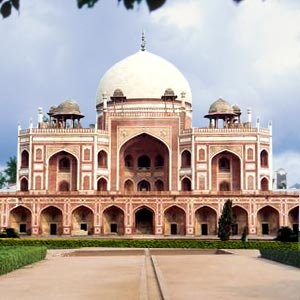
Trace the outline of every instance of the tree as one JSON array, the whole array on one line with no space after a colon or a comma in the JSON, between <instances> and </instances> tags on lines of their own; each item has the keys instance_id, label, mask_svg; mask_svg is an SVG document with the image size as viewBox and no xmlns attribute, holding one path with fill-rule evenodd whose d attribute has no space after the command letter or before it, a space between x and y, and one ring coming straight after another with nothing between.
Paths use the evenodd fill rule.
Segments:
<instances>
[{"instance_id":1,"label":"tree","mask_svg":"<svg viewBox=\"0 0 300 300\"><path fill-rule=\"evenodd\" d=\"M6 182L6 178L4 174L2 173L4 172L0 172L0 189L3 188Z\"/></svg>"},{"instance_id":2,"label":"tree","mask_svg":"<svg viewBox=\"0 0 300 300\"><path fill-rule=\"evenodd\" d=\"M8 183L16 183L16 179L17 165L17 160L15 156L12 157L11 156L7 162L6 161L6 166L7 166L3 173L5 173L7 178L6 181Z\"/></svg>"},{"instance_id":3,"label":"tree","mask_svg":"<svg viewBox=\"0 0 300 300\"><path fill-rule=\"evenodd\" d=\"M165 4L167 0L117 0L119 4L122 1L126 9L133 9L136 3L138 6L142 1L146 2L150 12L157 9L161 7ZM0 0L0 4L2 3L0 10L1 15L5 18L11 15L12 8L13 8L19 12L20 4L20 0ZM90 8L94 6L98 1L99 0L76 0L78 8L82 8L85 4L86 5ZM245 0L232 0L233 2L238 3L239 3Z\"/></svg>"},{"instance_id":4,"label":"tree","mask_svg":"<svg viewBox=\"0 0 300 300\"><path fill-rule=\"evenodd\" d=\"M229 240L231 233L231 227L233 223L232 210L232 201L228 199L225 203L223 207L222 213L219 219L218 224L218 237L223 241Z\"/></svg>"}]
</instances>

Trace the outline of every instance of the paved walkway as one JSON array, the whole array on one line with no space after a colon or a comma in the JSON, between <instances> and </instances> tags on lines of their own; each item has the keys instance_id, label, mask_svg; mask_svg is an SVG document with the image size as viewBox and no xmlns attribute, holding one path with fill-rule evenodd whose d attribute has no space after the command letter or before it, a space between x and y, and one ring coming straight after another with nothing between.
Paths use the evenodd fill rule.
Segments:
<instances>
[{"instance_id":1,"label":"paved walkway","mask_svg":"<svg viewBox=\"0 0 300 300\"><path fill-rule=\"evenodd\" d=\"M246 300L251 299L270 300L300 300L300 269L283 265L258 258L258 251L248 250L236 250L234 255L227 255L201 254L194 251L184 250L181 254L177 251L156 251L149 252L141 250L121 249L89 249L76 256L65 256L70 251L62 250L50 250L46 260L7 274L0 277L0 300L11 300L20 299L25 300L72 299L92 299L153 300L162 299L154 290L158 288L154 283L154 274L157 274L165 299L175 300L188 299L225 300L229 299ZM153 259L153 270L150 262L149 257Z\"/></svg>"}]
</instances>

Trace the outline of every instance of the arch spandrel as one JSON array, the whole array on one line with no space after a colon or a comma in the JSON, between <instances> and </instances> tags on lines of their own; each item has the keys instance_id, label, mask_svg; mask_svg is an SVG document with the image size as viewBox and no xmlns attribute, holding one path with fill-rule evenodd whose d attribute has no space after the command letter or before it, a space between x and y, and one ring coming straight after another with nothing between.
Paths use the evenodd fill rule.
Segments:
<instances>
[{"instance_id":1,"label":"arch spandrel","mask_svg":"<svg viewBox=\"0 0 300 300\"><path fill-rule=\"evenodd\" d=\"M170 150L171 146L171 128L167 126L163 127L147 127L141 126L143 127L134 126L136 127L122 127L118 128L118 147L119 149L127 142L131 139L142 134L147 134L161 141L167 145Z\"/></svg>"},{"instance_id":2,"label":"arch spandrel","mask_svg":"<svg viewBox=\"0 0 300 300\"><path fill-rule=\"evenodd\" d=\"M162 208L162 212L164 213L169 209L173 207L175 207L182 210L186 215L188 212L188 204L186 203L163 203Z\"/></svg>"},{"instance_id":3,"label":"arch spandrel","mask_svg":"<svg viewBox=\"0 0 300 300\"><path fill-rule=\"evenodd\" d=\"M59 145L55 146L51 146L47 145L46 148L46 159L47 161L55 154L62 152L66 152L72 155L78 160L78 159L80 156L80 146L76 145L72 145L65 147L61 148Z\"/></svg>"},{"instance_id":4,"label":"arch spandrel","mask_svg":"<svg viewBox=\"0 0 300 300\"><path fill-rule=\"evenodd\" d=\"M133 213L135 213L141 209L145 208L146 209L150 209L148 210L152 211L155 215L157 211L156 207L156 204L154 203L142 203L142 201L138 203L132 205L132 209Z\"/></svg>"},{"instance_id":5,"label":"arch spandrel","mask_svg":"<svg viewBox=\"0 0 300 300\"><path fill-rule=\"evenodd\" d=\"M261 210L265 208L269 207L273 209L278 213L280 214L281 208L281 204L267 203L261 203L256 206L256 210L255 212L256 214Z\"/></svg>"},{"instance_id":6,"label":"arch spandrel","mask_svg":"<svg viewBox=\"0 0 300 300\"><path fill-rule=\"evenodd\" d=\"M209 146L209 158L211 159L216 155L223 152L227 151L238 156L240 159L243 158L243 146L239 146L238 145L234 146Z\"/></svg>"}]
</instances>

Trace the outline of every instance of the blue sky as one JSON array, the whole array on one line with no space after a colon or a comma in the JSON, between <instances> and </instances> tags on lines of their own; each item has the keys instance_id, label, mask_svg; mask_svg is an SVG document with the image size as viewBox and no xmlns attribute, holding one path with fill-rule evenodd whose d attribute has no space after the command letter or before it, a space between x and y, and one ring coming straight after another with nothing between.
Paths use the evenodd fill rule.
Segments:
<instances>
[{"instance_id":1,"label":"blue sky","mask_svg":"<svg viewBox=\"0 0 300 300\"><path fill-rule=\"evenodd\" d=\"M0 116L0 168L4 166L9 157L16 154L17 144L17 125L19 121L22 127L27 129L31 117L35 126L37 119L37 107L43 107L45 114L50 107L70 98L77 101L85 117L84 122L85 127L95 122L95 96L98 84L105 71L116 62L139 50L141 31L145 30L148 50L163 57L176 65L182 72L190 83L193 95L193 123L195 127L206 126L207 122L203 117L207 112L211 103L221 96L230 103L240 105L246 118L246 109L251 106L254 120L259 116L262 127L266 127L269 120L273 121L273 138L274 170L283 167L288 173L288 185L300 181L300 120L298 111L300 104L300 0L245 0L241 5L236 5L230 0L168 0L164 7L150 14L144 4L128 12L122 4L118 5L116 0L100 0L93 9L78 9L75 0L64 1L58 0L21 0L21 9L19 17L16 12L10 18L0 21L1 46L0 51L0 102L2 106Z\"/></svg>"}]
</instances>

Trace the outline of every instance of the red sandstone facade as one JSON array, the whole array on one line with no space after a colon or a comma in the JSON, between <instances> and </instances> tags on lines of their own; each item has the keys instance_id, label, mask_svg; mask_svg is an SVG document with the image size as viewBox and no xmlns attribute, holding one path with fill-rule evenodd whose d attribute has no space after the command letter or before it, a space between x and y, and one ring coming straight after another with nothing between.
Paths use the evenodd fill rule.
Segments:
<instances>
[{"instance_id":1,"label":"red sandstone facade","mask_svg":"<svg viewBox=\"0 0 300 300\"><path fill-rule=\"evenodd\" d=\"M124 85L114 85L112 94L102 93L96 106L97 116L95 128L81 128L80 121L83 117L77 104L69 100L49 110L49 121L43 122L40 111L38 127L18 131L18 180L16 193L0 194L0 228L13 227L21 233L35 235L103 235L116 234L120 235L151 234L160 236L177 235L199 236L217 234L217 222L226 199L233 200L233 212L235 219L233 234L241 234L246 225L252 235L275 235L280 226L298 227L298 204L296 195L272 192L272 125L262 129L258 121L253 127L249 110L246 123L242 121L240 108L220 99L212 104L207 115L209 125L205 128L192 128L191 101L186 98L187 90L179 94L168 85L158 97L148 96L127 97Z\"/></svg>"}]
</instances>

